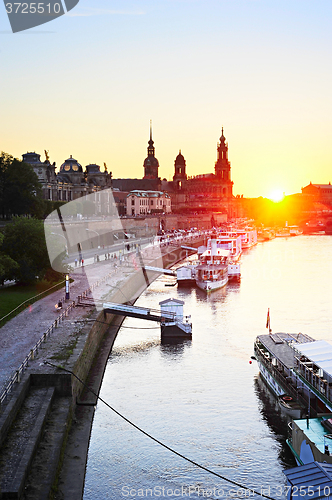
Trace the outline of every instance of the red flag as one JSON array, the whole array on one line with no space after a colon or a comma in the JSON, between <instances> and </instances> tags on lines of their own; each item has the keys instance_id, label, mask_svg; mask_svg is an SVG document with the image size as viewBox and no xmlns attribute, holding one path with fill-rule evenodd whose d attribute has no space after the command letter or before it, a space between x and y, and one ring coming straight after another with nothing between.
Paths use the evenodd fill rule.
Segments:
<instances>
[{"instance_id":1,"label":"red flag","mask_svg":"<svg viewBox=\"0 0 332 500\"><path fill-rule=\"evenodd\" d=\"M270 332L270 313L269 308L268 307L267 317L266 328L268 328Z\"/></svg>"}]
</instances>

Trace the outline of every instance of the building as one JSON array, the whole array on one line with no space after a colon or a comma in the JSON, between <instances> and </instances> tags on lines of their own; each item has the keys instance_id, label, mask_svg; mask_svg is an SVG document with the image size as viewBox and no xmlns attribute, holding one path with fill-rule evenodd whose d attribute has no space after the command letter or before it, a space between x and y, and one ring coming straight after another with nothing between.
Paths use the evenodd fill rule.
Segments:
<instances>
[{"instance_id":1,"label":"building","mask_svg":"<svg viewBox=\"0 0 332 500\"><path fill-rule=\"evenodd\" d=\"M152 126L150 121L150 138L148 142L148 147L147 149L148 155L143 164L144 170L144 179L158 179L158 175L159 163L155 155L154 141L152 139Z\"/></svg>"},{"instance_id":2,"label":"building","mask_svg":"<svg viewBox=\"0 0 332 500\"><path fill-rule=\"evenodd\" d=\"M43 163L40 159L40 155L34 152L28 152L22 155L23 161L32 166L37 175L42 188L43 199L51 201L60 201L64 202L71 201L89 194L94 193L112 187L112 176L107 171L106 165L103 173L99 165L93 164L87 165L84 170L82 166L72 155L62 163L58 175L55 171L56 167L55 161L52 165L49 160L48 152L45 151L46 160Z\"/></svg>"},{"instance_id":3,"label":"building","mask_svg":"<svg viewBox=\"0 0 332 500\"><path fill-rule=\"evenodd\" d=\"M188 177L186 161L180 149L175 159L173 181L160 180L159 173L159 162L155 155L155 149L152 137L152 126L150 122L150 133L147 150L147 156L143 163L143 177L139 179L112 179L112 173L108 174L106 166L103 173L97 164L88 164L84 170L77 160L70 156L60 167L59 174L55 172L55 163L50 163L47 150L45 152L46 160L41 162L39 154L30 152L23 155L23 161L32 165L42 186L43 196L46 200L67 202L108 188L113 188L116 205L120 215L135 215L172 212L179 213L210 213L214 212L226 214L230 217L238 216L239 202L233 195L233 182L231 178L231 165L228 159L228 146L222 127L222 133L217 145L217 158L214 169L214 173L206 173L194 176ZM324 188L319 190L320 194L325 194ZM332 186L330 186L331 197L332 201ZM154 196L150 193L159 193Z\"/></svg>"},{"instance_id":4,"label":"building","mask_svg":"<svg viewBox=\"0 0 332 500\"><path fill-rule=\"evenodd\" d=\"M142 215L154 214L163 213L171 213L171 198L168 193L163 192L159 191L146 191L134 190L127 195L127 215L135 216Z\"/></svg>"},{"instance_id":5,"label":"building","mask_svg":"<svg viewBox=\"0 0 332 500\"><path fill-rule=\"evenodd\" d=\"M312 184L310 181L310 184L301 189L303 195L307 195L311 197L315 201L316 201L330 205L332 205L332 187L331 183L327 184Z\"/></svg>"},{"instance_id":6,"label":"building","mask_svg":"<svg viewBox=\"0 0 332 500\"><path fill-rule=\"evenodd\" d=\"M231 179L231 167L228 157L228 144L224 135L222 127L222 134L217 145L217 159L214 173L207 173L194 176L188 177L186 169L186 161L180 149L174 163L174 169L173 182L162 181L162 190L169 192L172 198L172 208L173 212L181 213L192 212L202 213L211 212L222 212L227 213L231 217L235 215L237 203L233 195L233 182Z\"/></svg>"}]
</instances>

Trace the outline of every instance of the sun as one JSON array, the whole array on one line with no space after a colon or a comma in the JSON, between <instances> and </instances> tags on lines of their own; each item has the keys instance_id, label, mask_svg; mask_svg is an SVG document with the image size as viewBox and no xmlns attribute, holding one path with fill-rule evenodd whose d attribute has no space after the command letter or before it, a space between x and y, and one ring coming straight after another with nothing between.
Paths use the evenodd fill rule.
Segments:
<instances>
[{"instance_id":1,"label":"sun","mask_svg":"<svg viewBox=\"0 0 332 500\"><path fill-rule=\"evenodd\" d=\"M274 190L273 190L270 195L269 198L270 199L276 203L282 201L284 197L284 192L282 190L278 189Z\"/></svg>"}]
</instances>

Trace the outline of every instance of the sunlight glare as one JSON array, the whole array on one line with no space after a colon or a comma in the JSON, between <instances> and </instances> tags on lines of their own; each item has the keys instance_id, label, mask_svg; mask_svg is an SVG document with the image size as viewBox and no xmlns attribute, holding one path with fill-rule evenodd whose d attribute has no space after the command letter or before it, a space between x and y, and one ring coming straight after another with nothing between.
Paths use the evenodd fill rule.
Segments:
<instances>
[{"instance_id":1,"label":"sunlight glare","mask_svg":"<svg viewBox=\"0 0 332 500\"><path fill-rule=\"evenodd\" d=\"M275 202L279 202L283 200L284 196L284 194L282 190L278 189L273 191L272 191L269 197L269 199L270 199Z\"/></svg>"}]
</instances>

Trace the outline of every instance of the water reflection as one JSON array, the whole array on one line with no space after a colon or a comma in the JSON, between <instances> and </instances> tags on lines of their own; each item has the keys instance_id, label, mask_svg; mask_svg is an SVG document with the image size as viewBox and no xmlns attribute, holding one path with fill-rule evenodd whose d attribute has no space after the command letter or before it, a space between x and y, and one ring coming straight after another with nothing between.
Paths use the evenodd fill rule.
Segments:
<instances>
[{"instance_id":1,"label":"water reflection","mask_svg":"<svg viewBox=\"0 0 332 500\"><path fill-rule=\"evenodd\" d=\"M292 420L289 416L281 410L276 398L271 392L259 374L255 379L254 384L255 392L261 403L260 408L260 412L263 420L266 421L275 436L276 441L280 443L279 454L279 458L282 464L286 468L290 468L296 466L296 462L286 442L288 435L288 423Z\"/></svg>"},{"instance_id":2,"label":"water reflection","mask_svg":"<svg viewBox=\"0 0 332 500\"><path fill-rule=\"evenodd\" d=\"M179 356L181 357L185 352L186 348L190 348L193 341L189 340L175 340L174 338L174 340L166 342L162 342L160 345L160 354L166 358L169 357L174 358L174 357L178 358Z\"/></svg>"},{"instance_id":3,"label":"water reflection","mask_svg":"<svg viewBox=\"0 0 332 500\"><path fill-rule=\"evenodd\" d=\"M283 470L294 466L295 462L286 444L288 417L282 414L276 400L258 376L257 363L249 364L256 336L265 332L267 307L271 308L272 331L303 332L317 339L331 340L330 298L332 294L332 262L330 252L332 238L300 237L287 240L277 239L257 246L241 258L242 283L229 283L225 288L209 294L195 288L165 287L167 276L155 281L139 299L137 305L154 308L164 299L171 297L184 300L184 315L190 315L193 326L192 342L187 341L176 345L160 345L160 327L151 330L151 323L128 318L123 325L136 328L121 329L105 374L102 390L102 397L151 433L188 456L234 480L260 488L271 486L271 495L277 498L275 487L285 483ZM171 487L181 485L200 484L210 488L216 485L214 478L186 466L115 420L98 404L91 436L84 499L91 500L98 498L121 498L121 489L127 480L132 485Z\"/></svg>"}]
</instances>

